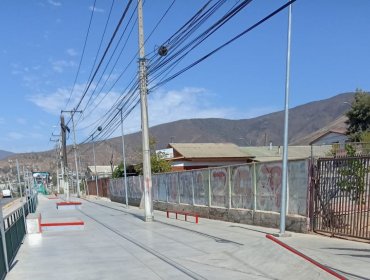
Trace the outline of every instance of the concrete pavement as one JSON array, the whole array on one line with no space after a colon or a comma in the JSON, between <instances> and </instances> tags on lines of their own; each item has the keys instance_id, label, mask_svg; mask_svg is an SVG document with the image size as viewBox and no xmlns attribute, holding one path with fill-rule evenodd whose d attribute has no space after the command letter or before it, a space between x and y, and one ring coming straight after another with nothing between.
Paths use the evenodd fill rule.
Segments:
<instances>
[{"instance_id":1,"label":"concrete pavement","mask_svg":"<svg viewBox=\"0 0 370 280\"><path fill-rule=\"evenodd\" d=\"M45 218L66 218L75 217L85 222L84 230L49 232L27 235L13 263L12 268L5 279L162 279L337 279L337 278L266 238L266 234L277 233L276 229L265 228L205 219L200 218L199 224L195 224L190 216L188 222L166 217L165 213L155 211L155 222L145 223L142 219L144 210L133 207L126 208L121 204L92 198L82 201L82 210L58 211L55 206L56 201L40 195L38 212ZM361 243L313 235L292 233L292 237L279 239L284 242L349 279L370 279L370 244Z\"/></svg>"}]
</instances>

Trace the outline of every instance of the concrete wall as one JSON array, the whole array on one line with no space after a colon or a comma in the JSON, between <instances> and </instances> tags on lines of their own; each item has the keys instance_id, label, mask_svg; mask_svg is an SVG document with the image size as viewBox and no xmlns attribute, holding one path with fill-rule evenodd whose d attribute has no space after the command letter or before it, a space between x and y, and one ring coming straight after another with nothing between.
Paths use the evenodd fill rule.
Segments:
<instances>
[{"instance_id":1,"label":"concrete wall","mask_svg":"<svg viewBox=\"0 0 370 280\"><path fill-rule=\"evenodd\" d=\"M264 226L279 227L282 168L282 162L270 162L268 163L256 163L189 171L160 174L152 176L153 195L154 207L160 210L172 209L193 211L199 213L201 217ZM307 211L308 207L308 160L303 160L288 162L288 190L287 229L305 233L308 229ZM128 177L128 192L129 204L139 205L142 194L142 177ZM111 200L119 202L125 202L125 189L123 179L111 180L110 186Z\"/></svg>"},{"instance_id":2,"label":"concrete wall","mask_svg":"<svg viewBox=\"0 0 370 280\"><path fill-rule=\"evenodd\" d=\"M202 206L168 203L156 201L154 203L154 209L163 211L170 210L188 211L194 213L198 213L200 217L237 223L261 226L277 228L279 227L280 218L280 214L276 212L256 211L245 209L232 209ZM288 231L292 231L304 233L308 233L308 218L303 216L295 215L287 215L286 220L286 228Z\"/></svg>"}]
</instances>

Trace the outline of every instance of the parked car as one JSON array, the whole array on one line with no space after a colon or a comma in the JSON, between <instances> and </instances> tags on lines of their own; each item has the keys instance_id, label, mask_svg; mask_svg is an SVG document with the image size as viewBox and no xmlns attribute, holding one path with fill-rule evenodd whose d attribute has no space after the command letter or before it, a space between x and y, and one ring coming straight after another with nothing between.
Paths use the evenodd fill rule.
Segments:
<instances>
[{"instance_id":1,"label":"parked car","mask_svg":"<svg viewBox=\"0 0 370 280\"><path fill-rule=\"evenodd\" d=\"M12 197L11 191L8 189L4 189L3 191L2 189L2 194L3 198L9 197L8 198Z\"/></svg>"}]
</instances>

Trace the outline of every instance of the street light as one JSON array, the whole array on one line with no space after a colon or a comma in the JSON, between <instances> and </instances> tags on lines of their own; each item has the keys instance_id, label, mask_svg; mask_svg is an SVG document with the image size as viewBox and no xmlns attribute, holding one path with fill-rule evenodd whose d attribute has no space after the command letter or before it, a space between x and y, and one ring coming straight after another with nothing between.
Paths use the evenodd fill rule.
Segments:
<instances>
[{"instance_id":1,"label":"street light","mask_svg":"<svg viewBox=\"0 0 370 280\"><path fill-rule=\"evenodd\" d=\"M94 139L94 135L96 132L100 132L102 129L102 128L100 125L95 132L91 135L93 144L93 155L95 171L95 176L96 190L97 198L98 196L98 185L97 178L96 161L95 150Z\"/></svg>"},{"instance_id":2,"label":"street light","mask_svg":"<svg viewBox=\"0 0 370 280\"><path fill-rule=\"evenodd\" d=\"M288 168L288 130L289 108L289 101L290 79L290 60L291 38L291 26L292 8L292 4L290 4L288 9L288 29L286 65L286 76L285 91L284 128L284 139L283 162L281 196L280 221L280 231L279 236L289 236L289 234L285 233L286 221L287 197L287 188L288 180L287 176Z\"/></svg>"},{"instance_id":3,"label":"street light","mask_svg":"<svg viewBox=\"0 0 370 280\"><path fill-rule=\"evenodd\" d=\"M123 159L124 177L125 191L126 201L125 199L126 204L126 208L128 208L128 187L127 180L126 167L125 150L124 133L123 127L123 123L122 108L120 108L121 123L121 127L122 143L122 153Z\"/></svg>"}]
</instances>

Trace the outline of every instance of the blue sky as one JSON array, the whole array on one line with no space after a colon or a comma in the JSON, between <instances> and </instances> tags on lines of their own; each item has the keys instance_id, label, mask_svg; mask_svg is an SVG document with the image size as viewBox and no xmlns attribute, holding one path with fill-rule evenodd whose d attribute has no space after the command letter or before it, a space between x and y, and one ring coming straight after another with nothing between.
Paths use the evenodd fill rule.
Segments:
<instances>
[{"instance_id":1,"label":"blue sky","mask_svg":"<svg viewBox=\"0 0 370 280\"><path fill-rule=\"evenodd\" d=\"M0 136L0 149L15 152L45 151L52 148L54 144L49 140L52 133L58 134L60 110L72 110L77 104L86 86L95 58L100 58L128 1L115 0L105 36L101 39L112 1L106 0L96 0L89 36L82 56L85 38L94 2L90 0L55 0L11 1L7 0L0 3L0 24L1 98L0 123L2 132ZM180 119L216 117L234 119L248 118L283 109L284 101L285 64L287 29L287 9L193 68L149 94L149 118L150 126ZM290 107L330 97L343 92L353 91L357 88L370 90L370 16L370 0L298 0L293 6ZM116 67L112 67L110 76L106 72L101 75L107 86L99 91L102 82L92 81L91 89L97 86L97 92L88 91L87 98L92 94L92 102L76 120L77 142L84 141L95 130L103 116L112 109L114 102L125 94L128 83L135 77L137 70L137 27L135 26ZM144 27L146 39L173 1L172 6L146 43L145 49L148 56L152 53L187 21L206 1L186 0L146 0L144 7ZM173 73L199 58L242 31L286 2L279 0L255 0L181 61ZM140 130L140 113L137 107L124 121L125 131L129 133ZM207 27L240 1L228 0L202 28ZM130 65L122 78L113 86L115 80L127 65ZM111 138L120 134L120 129L109 132ZM96 54L101 41L101 51ZM82 101L82 110L87 99ZM78 72L76 84L72 87Z\"/></svg>"}]
</instances>

